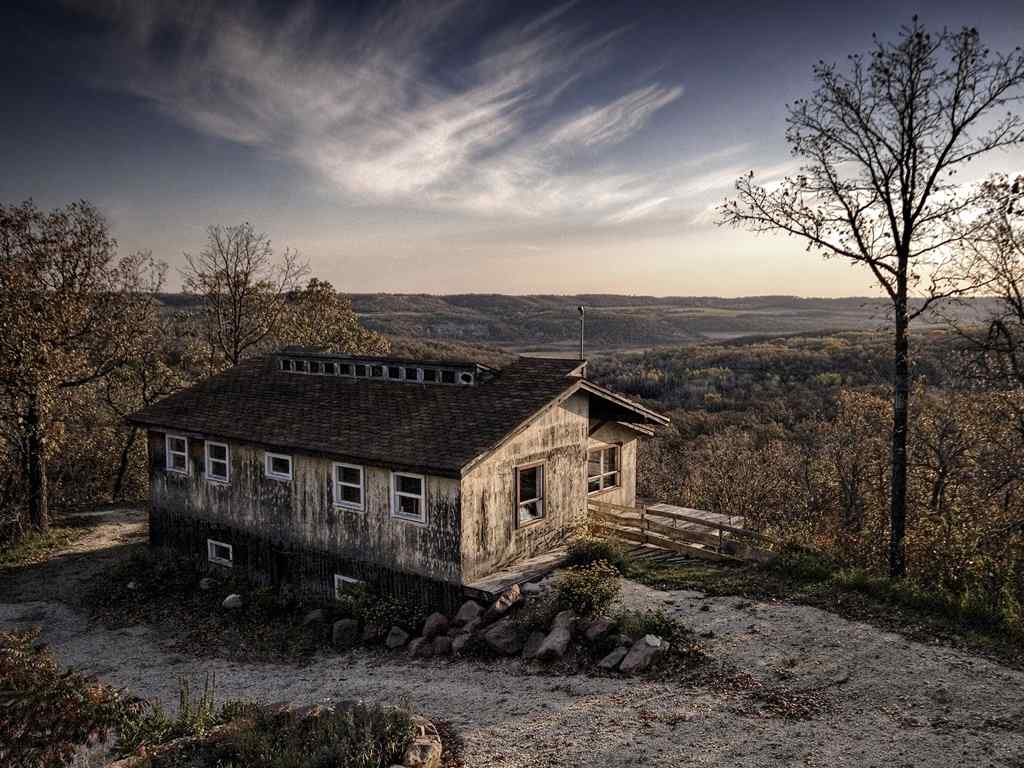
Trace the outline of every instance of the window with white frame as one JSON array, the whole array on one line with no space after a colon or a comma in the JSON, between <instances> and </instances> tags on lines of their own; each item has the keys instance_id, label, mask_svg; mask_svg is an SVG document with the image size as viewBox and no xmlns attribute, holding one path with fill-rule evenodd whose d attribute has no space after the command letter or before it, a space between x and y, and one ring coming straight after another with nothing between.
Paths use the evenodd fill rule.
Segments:
<instances>
[{"instance_id":1,"label":"window with white frame","mask_svg":"<svg viewBox=\"0 0 1024 768\"><path fill-rule=\"evenodd\" d=\"M398 472L392 472L391 477L392 502L391 509L393 516L402 519L422 523L426 523L425 494L425 476Z\"/></svg>"},{"instance_id":2,"label":"window with white frame","mask_svg":"<svg viewBox=\"0 0 1024 768\"><path fill-rule=\"evenodd\" d=\"M343 594L348 591L359 588L364 582L358 579L340 574L334 574L334 585L335 599L341 599Z\"/></svg>"},{"instance_id":3,"label":"window with white frame","mask_svg":"<svg viewBox=\"0 0 1024 768\"><path fill-rule=\"evenodd\" d=\"M334 503L336 507L361 511L365 508L363 500L364 494L364 471L362 466L340 463L333 463L334 479Z\"/></svg>"},{"instance_id":4,"label":"window with white frame","mask_svg":"<svg viewBox=\"0 0 1024 768\"><path fill-rule=\"evenodd\" d=\"M182 436L172 435L168 434L166 437L166 470L183 474L188 474L188 439Z\"/></svg>"},{"instance_id":5,"label":"window with white frame","mask_svg":"<svg viewBox=\"0 0 1024 768\"><path fill-rule=\"evenodd\" d=\"M205 444L205 458L206 478L211 481L226 483L229 479L230 472L229 463L229 448L227 444L207 440Z\"/></svg>"},{"instance_id":6,"label":"window with white frame","mask_svg":"<svg viewBox=\"0 0 1024 768\"><path fill-rule=\"evenodd\" d=\"M594 493L620 486L620 451L619 446L612 445L588 451L588 493Z\"/></svg>"},{"instance_id":7,"label":"window with white frame","mask_svg":"<svg viewBox=\"0 0 1024 768\"><path fill-rule=\"evenodd\" d=\"M286 481L292 479L292 458L290 455L267 452L265 454L265 476L271 479Z\"/></svg>"},{"instance_id":8,"label":"window with white frame","mask_svg":"<svg viewBox=\"0 0 1024 768\"><path fill-rule=\"evenodd\" d=\"M516 518L517 526L523 526L544 518L544 466L542 462L537 464L527 465L516 468Z\"/></svg>"},{"instance_id":9,"label":"window with white frame","mask_svg":"<svg viewBox=\"0 0 1024 768\"><path fill-rule=\"evenodd\" d=\"M229 544L211 539L207 539L208 558L209 562L226 566L233 567L233 547Z\"/></svg>"}]
</instances>

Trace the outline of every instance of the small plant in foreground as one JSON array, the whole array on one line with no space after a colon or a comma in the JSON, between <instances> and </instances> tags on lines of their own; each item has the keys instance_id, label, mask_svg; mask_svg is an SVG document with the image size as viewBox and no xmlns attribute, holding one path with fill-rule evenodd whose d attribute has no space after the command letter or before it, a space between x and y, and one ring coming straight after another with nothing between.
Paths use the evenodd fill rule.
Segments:
<instances>
[{"instance_id":1,"label":"small plant in foreground","mask_svg":"<svg viewBox=\"0 0 1024 768\"><path fill-rule=\"evenodd\" d=\"M177 713L173 717L167 714L158 703L141 703L127 710L118 725L118 739L115 751L123 756L134 753L143 747L149 747L185 736L203 736L212 728L238 716L240 711L236 702L227 703L219 712L214 705L214 680L208 676L202 692L193 700L190 682L182 677L179 684L179 697Z\"/></svg>"},{"instance_id":2,"label":"small plant in foreground","mask_svg":"<svg viewBox=\"0 0 1024 768\"><path fill-rule=\"evenodd\" d=\"M562 570L556 577L553 585L557 603L563 609L570 609L579 616L590 616L603 612L617 597L621 588L619 571L604 560L587 565L572 567Z\"/></svg>"}]
</instances>

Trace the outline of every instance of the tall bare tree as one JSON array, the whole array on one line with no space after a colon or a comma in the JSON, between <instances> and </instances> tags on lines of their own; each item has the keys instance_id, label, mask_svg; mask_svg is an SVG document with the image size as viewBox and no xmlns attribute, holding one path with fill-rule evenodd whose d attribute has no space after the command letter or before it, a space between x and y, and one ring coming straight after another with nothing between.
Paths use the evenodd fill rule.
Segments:
<instances>
[{"instance_id":1,"label":"tall bare tree","mask_svg":"<svg viewBox=\"0 0 1024 768\"><path fill-rule=\"evenodd\" d=\"M201 335L208 346L211 358L211 367L218 369L237 364L245 356L260 350L279 329L288 309L288 296L298 288L308 269L295 250L285 249L277 260L271 242L265 234L257 232L249 222L234 226L209 226L206 247L197 255L186 254L187 267L183 272L185 290L200 297L202 302L199 318Z\"/></svg>"},{"instance_id":2,"label":"tall bare tree","mask_svg":"<svg viewBox=\"0 0 1024 768\"><path fill-rule=\"evenodd\" d=\"M59 405L76 389L97 382L137 357L146 330L158 311L157 294L163 279L163 268L142 252L118 258L116 241L109 234L106 220L95 207L84 201L47 213L40 212L30 200L18 206L0 206L0 393L8 422L17 425L31 526L40 530L48 528L47 443Z\"/></svg>"},{"instance_id":3,"label":"tall bare tree","mask_svg":"<svg viewBox=\"0 0 1024 768\"><path fill-rule=\"evenodd\" d=\"M892 303L894 337L893 419L891 440L890 575L904 576L907 479L908 405L910 393L909 329L912 322L936 302L977 289L977 280L963 280L963 265L955 265L954 246L974 234L969 215L980 201L977 187L955 185L953 177L973 158L1024 141L1024 120L1005 109L1020 98L1024 77L1024 56L1018 48L1006 55L989 52L973 28L930 35L916 17L893 44L876 41L869 55L851 55L845 68L821 62L812 69L818 86L811 96L789 105L786 138L794 156L804 161L800 173L768 188L754 183L753 173L736 181L736 196L720 208L720 222L763 232L782 232L803 240L811 251L865 265Z\"/></svg>"}]
</instances>

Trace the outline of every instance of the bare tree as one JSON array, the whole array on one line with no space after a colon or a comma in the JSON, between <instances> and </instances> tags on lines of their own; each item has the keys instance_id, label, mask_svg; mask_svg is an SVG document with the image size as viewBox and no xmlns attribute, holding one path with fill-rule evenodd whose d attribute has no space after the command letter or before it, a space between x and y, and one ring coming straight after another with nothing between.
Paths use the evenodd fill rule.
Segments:
<instances>
[{"instance_id":1,"label":"bare tree","mask_svg":"<svg viewBox=\"0 0 1024 768\"><path fill-rule=\"evenodd\" d=\"M957 244L976 233L969 216L980 200L977 187L954 185L953 176L975 157L1024 141L1024 120L1013 112L999 114L1020 97L1024 78L1024 56L1018 48L1006 56L983 49L976 29L930 35L915 17L911 26L903 28L895 45L876 41L870 56L850 55L846 69L821 62L813 68L818 89L809 97L789 105L786 136L794 156L804 161L800 173L768 188L754 183L753 173L736 181L736 197L720 207L721 222L761 232L782 232L805 241L808 250L866 266L892 302L894 339L890 568L891 576L904 576L907 481L908 402L910 393L909 332L912 321L940 301L976 290L978 279L962 279L972 271L957 262Z\"/></svg>"},{"instance_id":2,"label":"bare tree","mask_svg":"<svg viewBox=\"0 0 1024 768\"><path fill-rule=\"evenodd\" d=\"M26 480L30 525L41 530L48 528L47 443L54 428L53 416L77 388L96 383L138 356L144 333L158 309L157 294L165 271L148 254L138 253L118 258L116 241L109 235L106 221L96 208L83 201L47 214L39 211L30 200L18 206L0 206L0 392L7 422L17 425L23 470Z\"/></svg>"},{"instance_id":3,"label":"bare tree","mask_svg":"<svg viewBox=\"0 0 1024 768\"><path fill-rule=\"evenodd\" d=\"M207 245L197 256L185 254L188 266L183 272L185 291L201 297L200 332L209 348L212 366L216 369L238 364L243 357L259 350L279 329L287 311L289 294L298 288L308 269L295 250L286 249L277 261L270 240L265 234L256 232L250 223L234 226L209 226Z\"/></svg>"}]
</instances>

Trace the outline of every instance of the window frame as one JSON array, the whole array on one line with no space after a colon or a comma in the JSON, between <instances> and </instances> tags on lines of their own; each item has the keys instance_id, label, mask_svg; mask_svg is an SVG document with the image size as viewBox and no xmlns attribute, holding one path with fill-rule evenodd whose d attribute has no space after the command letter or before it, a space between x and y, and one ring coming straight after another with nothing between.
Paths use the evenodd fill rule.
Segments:
<instances>
[{"instance_id":1,"label":"window frame","mask_svg":"<svg viewBox=\"0 0 1024 768\"><path fill-rule=\"evenodd\" d=\"M426 496L426 475L392 470L390 477L391 482L390 507L390 514L392 518L419 525L427 525ZM398 501L399 497L415 498L419 500L420 515L416 517L401 513ZM398 477L414 478L420 482L420 494L416 495L398 490Z\"/></svg>"},{"instance_id":2,"label":"window frame","mask_svg":"<svg viewBox=\"0 0 1024 768\"><path fill-rule=\"evenodd\" d=\"M166 471L187 476L190 475L189 444L189 440L186 436L178 434L167 433L165 436L165 467ZM172 458L175 455L184 456L185 462L184 468L179 469L173 465ZM171 440L180 440L184 442L184 451L174 451L171 447Z\"/></svg>"},{"instance_id":3,"label":"window frame","mask_svg":"<svg viewBox=\"0 0 1024 768\"><path fill-rule=\"evenodd\" d=\"M233 545L217 540L207 538L207 548L208 562L228 567L233 567ZM228 557L225 559L215 554L215 547L225 547L228 551Z\"/></svg>"},{"instance_id":4,"label":"window frame","mask_svg":"<svg viewBox=\"0 0 1024 768\"><path fill-rule=\"evenodd\" d=\"M229 444L222 442L210 440L204 440L204 475L206 480L214 483L227 484L230 482L231 471L230 464L230 448ZM210 468L212 460L218 463L223 463L225 467L225 473L223 477L211 474ZM210 446L223 447L225 452L225 459L211 459L210 452Z\"/></svg>"},{"instance_id":5,"label":"window frame","mask_svg":"<svg viewBox=\"0 0 1024 768\"><path fill-rule=\"evenodd\" d=\"M365 466L342 462L332 462L332 480L333 502L335 508L362 512L365 511ZM359 481L358 485L339 480L338 469L354 469L359 471ZM360 502L356 504L343 499L339 491L339 486L359 489Z\"/></svg>"},{"instance_id":6,"label":"window frame","mask_svg":"<svg viewBox=\"0 0 1024 768\"><path fill-rule=\"evenodd\" d=\"M339 600L341 599L340 595L344 592L344 589L339 589L340 586L345 585L356 586L365 584L364 580L359 579L338 573L333 573L334 591L334 599Z\"/></svg>"},{"instance_id":7,"label":"window frame","mask_svg":"<svg viewBox=\"0 0 1024 768\"><path fill-rule=\"evenodd\" d=\"M518 465L514 469L514 511L516 528L524 528L542 522L546 519L546 461L542 460ZM521 497L521 473L532 469L539 469L539 496L524 500ZM540 515L524 522L521 518L520 511L523 506L535 502L539 504Z\"/></svg>"},{"instance_id":8,"label":"window frame","mask_svg":"<svg viewBox=\"0 0 1024 768\"><path fill-rule=\"evenodd\" d=\"M264 470L264 476L268 479L285 482L293 480L293 456L290 454L285 454L265 451ZM272 470L272 458L286 459L288 462L288 471L287 475L277 473Z\"/></svg>"},{"instance_id":9,"label":"window frame","mask_svg":"<svg viewBox=\"0 0 1024 768\"><path fill-rule=\"evenodd\" d=\"M621 488L622 458L621 444L608 444L599 447L589 448L587 452L587 495L596 495L611 490ZM600 452L600 472L596 475L590 475L590 455L594 452ZM615 450L616 458L616 470L606 470L606 452ZM595 490L590 490L590 482L595 479L599 481L599 488ZM605 485L605 478L615 475L615 482L610 485Z\"/></svg>"}]
</instances>

